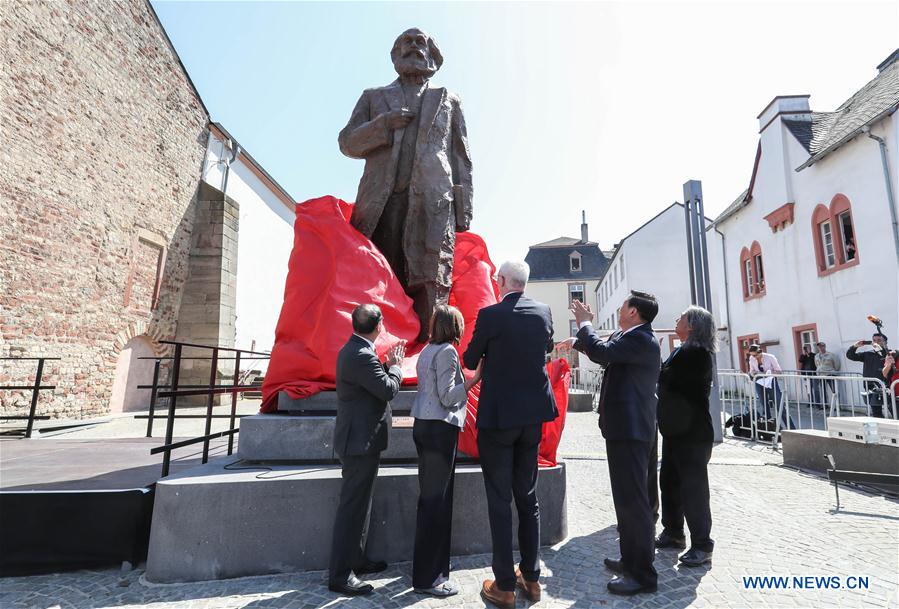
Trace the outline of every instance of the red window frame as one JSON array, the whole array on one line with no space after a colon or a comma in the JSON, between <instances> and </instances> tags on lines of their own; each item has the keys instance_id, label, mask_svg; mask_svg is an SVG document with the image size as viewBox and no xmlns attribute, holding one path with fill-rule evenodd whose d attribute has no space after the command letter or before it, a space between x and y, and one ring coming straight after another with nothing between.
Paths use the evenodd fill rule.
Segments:
<instances>
[{"instance_id":1,"label":"red window frame","mask_svg":"<svg viewBox=\"0 0 899 609\"><path fill-rule=\"evenodd\" d=\"M829 207L822 204L818 204L812 214L812 232L818 276L824 276L860 264L859 246L856 226L852 215L851 202L844 194L838 193L832 199ZM842 228L838 217L847 212L853 229L853 238L855 245L855 255L853 259L847 261ZM823 222L830 222L831 237L833 241L834 255L835 261L833 266L827 267L823 238L821 233Z\"/></svg>"}]
</instances>

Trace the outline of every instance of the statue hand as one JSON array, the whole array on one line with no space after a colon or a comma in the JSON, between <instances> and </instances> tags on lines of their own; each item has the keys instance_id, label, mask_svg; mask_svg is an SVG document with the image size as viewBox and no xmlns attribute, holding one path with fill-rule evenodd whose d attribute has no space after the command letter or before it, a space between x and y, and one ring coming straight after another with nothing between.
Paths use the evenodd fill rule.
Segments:
<instances>
[{"instance_id":1,"label":"statue hand","mask_svg":"<svg viewBox=\"0 0 899 609\"><path fill-rule=\"evenodd\" d=\"M415 113L405 108L399 110L391 111L385 114L386 118L386 122L388 129L393 130L405 128L412 121L415 116Z\"/></svg>"},{"instance_id":2,"label":"statue hand","mask_svg":"<svg viewBox=\"0 0 899 609\"><path fill-rule=\"evenodd\" d=\"M468 222L467 224L467 221L464 225L456 224L456 232L464 232L468 231L470 227Z\"/></svg>"}]
</instances>

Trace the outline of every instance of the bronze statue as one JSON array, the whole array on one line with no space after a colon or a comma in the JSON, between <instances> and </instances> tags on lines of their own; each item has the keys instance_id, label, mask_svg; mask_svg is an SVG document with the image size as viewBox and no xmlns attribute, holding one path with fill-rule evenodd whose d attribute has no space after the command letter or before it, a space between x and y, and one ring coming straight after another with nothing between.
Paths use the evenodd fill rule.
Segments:
<instances>
[{"instance_id":1,"label":"bronze statue","mask_svg":"<svg viewBox=\"0 0 899 609\"><path fill-rule=\"evenodd\" d=\"M396 40L390 54L399 78L389 85L365 90L355 107L347 125L340 133L338 140L343 155L366 160L350 224L371 239L385 256L408 295L412 298L421 325L419 340L427 339L429 319L435 305L447 302L452 280L453 254L456 232L468 230L472 215L472 166L460 98L443 88L429 86L429 80L444 62L436 41L418 28L404 31Z\"/></svg>"}]
</instances>

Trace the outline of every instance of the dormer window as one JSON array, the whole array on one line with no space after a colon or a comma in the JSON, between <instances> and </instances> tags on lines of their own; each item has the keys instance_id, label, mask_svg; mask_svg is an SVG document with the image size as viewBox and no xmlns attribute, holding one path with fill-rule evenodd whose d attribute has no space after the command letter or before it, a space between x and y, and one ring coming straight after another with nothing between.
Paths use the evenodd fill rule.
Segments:
<instances>
[{"instance_id":1,"label":"dormer window","mask_svg":"<svg viewBox=\"0 0 899 609\"><path fill-rule=\"evenodd\" d=\"M569 254L570 272L581 272L582 270L581 261L582 255L576 251Z\"/></svg>"}]
</instances>

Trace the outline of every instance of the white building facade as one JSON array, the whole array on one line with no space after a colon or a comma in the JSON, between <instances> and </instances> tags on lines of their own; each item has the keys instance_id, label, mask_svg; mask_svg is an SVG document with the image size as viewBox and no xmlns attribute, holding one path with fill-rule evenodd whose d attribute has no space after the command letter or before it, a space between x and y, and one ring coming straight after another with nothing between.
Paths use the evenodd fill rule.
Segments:
<instances>
[{"instance_id":1,"label":"white building facade","mask_svg":"<svg viewBox=\"0 0 899 609\"><path fill-rule=\"evenodd\" d=\"M239 204L239 223L235 315L236 347L258 351L270 351L274 343L275 329L281 310L290 254L294 239L295 201L239 144L219 123L212 123L202 179ZM264 368L267 362L258 362L255 366Z\"/></svg>"},{"instance_id":2,"label":"white building facade","mask_svg":"<svg viewBox=\"0 0 899 609\"><path fill-rule=\"evenodd\" d=\"M679 344L674 333L675 320L691 303L691 298L686 239L686 227L684 207L681 203L673 203L619 242L609 263L608 270L595 289L596 311L595 327L603 334L614 332L618 327L618 310L632 290L653 293L659 304L659 312L653 324L664 358ZM719 237L712 231L707 231L710 270L714 268L713 277L722 274ZM719 328L727 323L723 305L720 310L713 310ZM719 355L719 367L727 367L730 362L726 345L722 344L723 359ZM717 285L713 279L713 302L719 303ZM721 331L718 337L726 343L727 333Z\"/></svg>"},{"instance_id":3,"label":"white building facade","mask_svg":"<svg viewBox=\"0 0 899 609\"><path fill-rule=\"evenodd\" d=\"M899 65L896 52L879 66L879 75L833 112L811 112L807 95L776 97L759 115L760 140L749 189L717 218L714 226L724 235L729 322L734 342L730 349L737 367L745 367L747 346L757 342L777 357L784 369L796 369L803 346L824 340L828 350L840 356L843 371L861 371L861 364L845 360L845 350L859 339L869 339L874 328L865 317L870 314L880 317L895 346L899 333L899 255L893 223L897 210L888 190L899 194L897 163L899 127L895 112L899 106Z\"/></svg>"}]
</instances>

